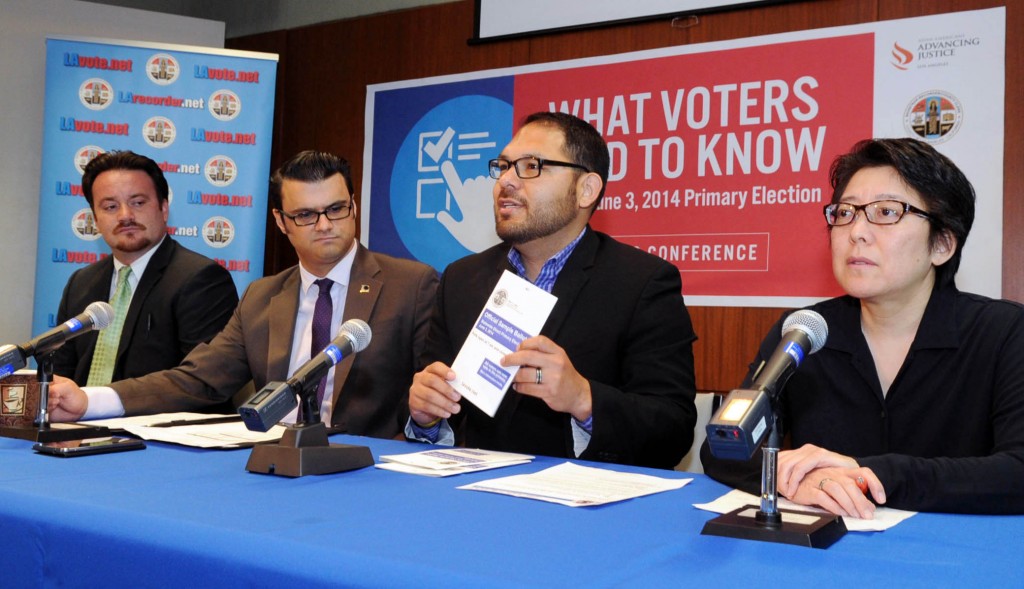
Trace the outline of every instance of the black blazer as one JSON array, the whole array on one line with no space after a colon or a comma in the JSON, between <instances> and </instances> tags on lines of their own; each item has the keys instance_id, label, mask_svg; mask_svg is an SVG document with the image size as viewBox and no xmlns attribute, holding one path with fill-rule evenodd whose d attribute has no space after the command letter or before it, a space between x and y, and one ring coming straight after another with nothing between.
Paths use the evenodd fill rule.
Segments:
<instances>
[{"instance_id":1,"label":"black blazer","mask_svg":"<svg viewBox=\"0 0 1024 589\"><path fill-rule=\"evenodd\" d=\"M582 459L668 468L674 468L690 447L696 419L694 365L691 345L696 338L682 297L679 270L663 260L588 228L558 277L552 292L559 299L542 331L566 351L576 370L590 381L593 399L593 435ZM542 400L518 394L510 388L493 419L467 401L461 402L461 411L450 420L459 443L472 447L557 456L574 457L570 415L551 410ZM507 260L508 244L502 244L452 263L443 274L425 353L426 362L441 361L450 366L504 269L515 272Z\"/></svg>"},{"instance_id":2,"label":"black blazer","mask_svg":"<svg viewBox=\"0 0 1024 589\"><path fill-rule=\"evenodd\" d=\"M167 236L153 255L135 290L123 327L112 381L135 377L176 366L197 344L211 340L226 324L238 301L237 291L228 271L212 260L188 249ZM109 300L114 264L109 256L75 272L69 279L64 291L57 316L58 324L79 314L92 302ZM74 339L56 351L54 359L54 373L72 379L81 386L86 385L99 332L92 332Z\"/></svg>"}]
</instances>

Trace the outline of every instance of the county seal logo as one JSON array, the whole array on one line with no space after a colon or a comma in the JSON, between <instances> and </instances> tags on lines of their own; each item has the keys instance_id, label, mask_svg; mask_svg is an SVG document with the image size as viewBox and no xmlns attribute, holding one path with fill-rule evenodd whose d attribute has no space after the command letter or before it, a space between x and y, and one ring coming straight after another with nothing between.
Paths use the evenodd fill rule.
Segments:
<instances>
[{"instance_id":1,"label":"county seal logo","mask_svg":"<svg viewBox=\"0 0 1024 589\"><path fill-rule=\"evenodd\" d=\"M237 170L235 162L229 157L222 155L215 155L207 161L204 167L206 179L215 186L220 187L224 187L230 185L235 179L237 175Z\"/></svg>"},{"instance_id":2,"label":"county seal logo","mask_svg":"<svg viewBox=\"0 0 1024 589\"><path fill-rule=\"evenodd\" d=\"M80 174L84 174L84 169L89 162L96 157L105 153L105 150L95 145L86 145L77 150L74 157L74 164L79 173Z\"/></svg>"},{"instance_id":3,"label":"county seal logo","mask_svg":"<svg viewBox=\"0 0 1024 589\"><path fill-rule=\"evenodd\" d=\"M495 294L492 300L495 305L499 307L504 305L508 299L508 294L507 290L503 289L499 289Z\"/></svg>"},{"instance_id":4,"label":"county seal logo","mask_svg":"<svg viewBox=\"0 0 1024 589\"><path fill-rule=\"evenodd\" d=\"M218 120L223 121L229 121L234 119L239 115L241 108L241 102L239 98L235 93L225 89L220 89L211 94L208 100L209 111L212 116Z\"/></svg>"},{"instance_id":5,"label":"county seal logo","mask_svg":"<svg viewBox=\"0 0 1024 589\"><path fill-rule=\"evenodd\" d=\"M97 78L91 78L82 83L78 91L78 95L81 102L87 109L98 111L106 108L113 102L113 89L111 85L103 79Z\"/></svg>"},{"instance_id":6,"label":"county seal logo","mask_svg":"<svg viewBox=\"0 0 1024 589\"><path fill-rule=\"evenodd\" d=\"M179 62L171 55L164 53L159 53L150 57L146 63L146 71L147 75L151 81L159 85L165 86L174 83L181 74Z\"/></svg>"},{"instance_id":7,"label":"county seal logo","mask_svg":"<svg viewBox=\"0 0 1024 589\"><path fill-rule=\"evenodd\" d=\"M101 234L96 226L93 211L89 208L84 208L76 212L73 216L71 222L71 228L76 237L84 241L94 241L100 238Z\"/></svg>"},{"instance_id":8,"label":"county seal logo","mask_svg":"<svg viewBox=\"0 0 1024 589\"><path fill-rule=\"evenodd\" d=\"M215 216L206 220L203 225L202 236L207 245L214 248L223 248L230 244L233 240L235 235L235 228L232 222L227 218L220 216Z\"/></svg>"},{"instance_id":9,"label":"county seal logo","mask_svg":"<svg viewBox=\"0 0 1024 589\"><path fill-rule=\"evenodd\" d=\"M963 120L963 108L959 100L950 93L939 90L929 90L918 95L911 100L904 112L904 124L907 132L932 144L938 144L950 140L958 131Z\"/></svg>"},{"instance_id":10,"label":"county seal logo","mask_svg":"<svg viewBox=\"0 0 1024 589\"><path fill-rule=\"evenodd\" d=\"M144 123L142 133L144 139L149 146L156 148L163 148L167 147L173 143L176 137L176 128L174 124L170 119L161 116L157 116L149 119Z\"/></svg>"}]
</instances>

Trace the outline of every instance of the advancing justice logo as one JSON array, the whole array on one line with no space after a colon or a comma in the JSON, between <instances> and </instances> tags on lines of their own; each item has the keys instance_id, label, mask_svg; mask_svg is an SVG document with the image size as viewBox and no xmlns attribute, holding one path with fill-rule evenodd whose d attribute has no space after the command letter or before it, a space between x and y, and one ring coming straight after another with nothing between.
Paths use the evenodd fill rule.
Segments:
<instances>
[{"instance_id":1,"label":"advancing justice logo","mask_svg":"<svg viewBox=\"0 0 1024 589\"><path fill-rule=\"evenodd\" d=\"M494 180L488 176L487 164L511 138L512 105L488 96L472 95L454 98L439 105L427 113L410 129L399 150L393 165L389 197L392 218L401 241L414 256L440 270L456 259L481 251L500 242L494 230L493 198L492 193Z\"/></svg>"}]
</instances>

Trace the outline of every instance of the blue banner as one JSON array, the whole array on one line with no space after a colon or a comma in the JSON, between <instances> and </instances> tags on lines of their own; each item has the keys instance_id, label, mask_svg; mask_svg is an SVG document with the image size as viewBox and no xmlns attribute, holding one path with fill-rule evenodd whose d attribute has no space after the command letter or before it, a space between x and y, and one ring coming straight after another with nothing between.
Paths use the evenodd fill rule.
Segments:
<instances>
[{"instance_id":1,"label":"blue banner","mask_svg":"<svg viewBox=\"0 0 1024 589\"><path fill-rule=\"evenodd\" d=\"M277 55L184 46L49 38L47 51L38 245L32 332L37 333L55 325L56 312L65 283L75 270L111 254L97 229L91 211L82 191L81 178L85 165L96 155L115 150L131 150L157 161L170 184L169 235L186 247L214 259L230 271L240 294L250 282L262 276Z\"/></svg>"}]
</instances>

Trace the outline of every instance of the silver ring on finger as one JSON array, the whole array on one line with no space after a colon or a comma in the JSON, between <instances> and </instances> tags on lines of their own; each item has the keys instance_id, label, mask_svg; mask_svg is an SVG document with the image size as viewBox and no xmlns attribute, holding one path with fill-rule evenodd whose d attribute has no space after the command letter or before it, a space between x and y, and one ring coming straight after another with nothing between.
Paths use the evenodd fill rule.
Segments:
<instances>
[{"instance_id":1,"label":"silver ring on finger","mask_svg":"<svg viewBox=\"0 0 1024 589\"><path fill-rule=\"evenodd\" d=\"M543 383L543 373L541 368L536 366L535 371L535 384L539 385Z\"/></svg>"}]
</instances>

